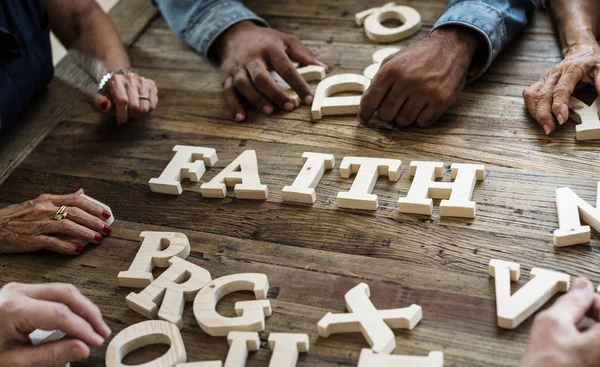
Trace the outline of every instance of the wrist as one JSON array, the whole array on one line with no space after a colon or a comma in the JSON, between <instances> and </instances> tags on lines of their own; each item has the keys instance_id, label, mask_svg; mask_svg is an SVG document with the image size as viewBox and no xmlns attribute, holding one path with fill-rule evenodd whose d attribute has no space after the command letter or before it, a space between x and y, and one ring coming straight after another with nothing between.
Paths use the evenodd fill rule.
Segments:
<instances>
[{"instance_id":1,"label":"wrist","mask_svg":"<svg viewBox=\"0 0 600 367\"><path fill-rule=\"evenodd\" d=\"M563 46L561 51L564 58L577 53L582 50L588 50L598 48L600 47L593 32L589 29L583 29L579 32L573 32L573 35L565 35L565 38L563 42Z\"/></svg>"},{"instance_id":2,"label":"wrist","mask_svg":"<svg viewBox=\"0 0 600 367\"><path fill-rule=\"evenodd\" d=\"M467 27L461 26L450 25L435 29L431 34L430 37L442 40L444 45L448 48L454 50L457 55L464 55L471 61L477 51L481 46L483 42L481 35Z\"/></svg>"},{"instance_id":3,"label":"wrist","mask_svg":"<svg viewBox=\"0 0 600 367\"><path fill-rule=\"evenodd\" d=\"M231 44L231 40L236 37L239 32L245 32L252 29L260 27L250 20L243 20L228 28L215 42L215 48L218 55L221 60L226 51L229 44Z\"/></svg>"}]
</instances>

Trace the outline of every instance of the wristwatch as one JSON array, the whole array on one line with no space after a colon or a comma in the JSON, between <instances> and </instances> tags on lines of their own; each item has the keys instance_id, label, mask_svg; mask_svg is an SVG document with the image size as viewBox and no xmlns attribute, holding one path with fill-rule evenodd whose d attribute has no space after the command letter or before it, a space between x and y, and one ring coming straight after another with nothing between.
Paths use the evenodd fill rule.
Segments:
<instances>
[{"instance_id":1,"label":"wristwatch","mask_svg":"<svg viewBox=\"0 0 600 367\"><path fill-rule=\"evenodd\" d=\"M101 93L106 87L106 85L111 78L115 75L125 75L129 73L131 73L138 74L131 68L124 68L113 72L109 72L103 76L100 80L98 87L98 92Z\"/></svg>"}]
</instances>

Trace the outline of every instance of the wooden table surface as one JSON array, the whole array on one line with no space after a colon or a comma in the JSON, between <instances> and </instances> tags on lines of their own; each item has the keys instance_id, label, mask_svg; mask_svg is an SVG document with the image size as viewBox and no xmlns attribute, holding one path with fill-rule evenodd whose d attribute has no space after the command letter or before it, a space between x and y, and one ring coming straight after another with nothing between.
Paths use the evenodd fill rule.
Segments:
<instances>
[{"instance_id":1,"label":"wooden table surface","mask_svg":"<svg viewBox=\"0 0 600 367\"><path fill-rule=\"evenodd\" d=\"M0 282L71 282L98 305L115 333L145 318L126 307L125 297L131 290L117 286L117 273L128 268L138 249L140 231L180 231L188 236L193 246L189 260L209 270L214 278L240 272L259 272L268 275L273 312L261 337L264 348L250 357L247 366L266 366L270 356L265 340L270 332L302 332L310 334L311 353L300 357L298 366L356 366L360 350L369 346L360 333L318 337L316 324L326 312L345 312L344 293L362 281L370 285L373 303L380 309L404 307L414 303L423 306L423 320L413 331L396 331L397 354L425 355L432 350L443 350L447 366L515 366L523 353L531 325L531 319L512 331L496 327L494 282L488 275L488 261L493 258L520 262L524 273L516 289L528 280L531 267L536 266L591 278L597 285L600 281L600 236L594 232L591 244L556 250L552 244L552 232L558 226L554 197L556 187L568 186L593 204L600 169L598 142L576 142L572 121L548 138L526 113L520 93L560 59L559 49L548 15L541 12L480 80L467 87L457 103L432 129L395 129L385 125L362 127L355 116L327 117L314 124L305 105L290 113L277 112L269 118L250 111L248 123L233 123L222 99L219 73L174 36L147 0L121 2L112 12L120 29L134 27L126 36L133 65L160 87L160 107L148 118L119 129L95 114L81 95L67 99L54 82L42 104L53 113L59 107L66 111L52 115L57 124L39 145L11 149L12 154L34 151L9 175L16 158L4 166L6 179L0 187L0 205L22 202L46 192L67 194L82 186L88 194L110 205L117 219L112 236L98 246L90 245L80 257L40 253L0 257ZM313 0L299 1L251 0L246 3L278 29L297 34L330 69L330 74L361 72L370 62L373 51L378 49L355 24L352 14L385 1ZM151 193L147 180L158 176L170 160L174 144L215 147L220 160L201 180L207 182L246 148L257 150L261 180L270 187L268 201L237 200L230 191L226 199L202 199L198 183L184 182L181 197ZM376 212L338 209L335 194L348 189L353 179L341 179L337 168L325 174L317 191L317 202L310 207L282 203L281 187L291 183L302 166L301 154L306 151L334 154L339 165L344 155L401 159L405 166L402 178L394 184L381 177L373 193L379 194L380 208ZM486 164L487 177L476 186L473 198L479 205L476 220L440 218L437 203L433 217L399 214L396 201L408 191L411 181L406 167L413 160ZM225 338L210 337L197 326L189 303L185 310L183 336L190 362L225 358L228 348ZM442 0L400 1L420 11L424 26L417 35L398 44L400 48L425 37L448 3ZM217 308L226 315L233 315L233 301L252 298L247 293L227 296ZM104 366L105 348L95 350L81 366ZM156 355L166 348L147 348L127 358L131 362ZM43 125L45 116L34 111L43 107L34 105L27 121ZM59 80L66 64L57 68ZM135 15L137 26L128 19Z\"/></svg>"}]
</instances>

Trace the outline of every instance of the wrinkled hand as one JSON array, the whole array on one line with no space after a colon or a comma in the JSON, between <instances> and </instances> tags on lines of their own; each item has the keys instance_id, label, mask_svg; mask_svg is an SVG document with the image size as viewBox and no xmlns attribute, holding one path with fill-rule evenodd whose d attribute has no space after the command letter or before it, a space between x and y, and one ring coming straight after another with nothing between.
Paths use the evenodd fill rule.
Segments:
<instances>
[{"instance_id":1,"label":"wrinkled hand","mask_svg":"<svg viewBox=\"0 0 600 367\"><path fill-rule=\"evenodd\" d=\"M154 111L158 103L158 90L154 81L143 77L133 73L128 73L124 75L116 74L108 81L104 90L94 98L93 105L94 109L101 113L116 116L117 125L121 126L127 123L129 119L134 119L143 117Z\"/></svg>"},{"instance_id":2,"label":"wrinkled hand","mask_svg":"<svg viewBox=\"0 0 600 367\"><path fill-rule=\"evenodd\" d=\"M557 300L553 306L536 317L532 328L529 345L519 367L595 367L600 365L600 296L595 293L592 285L587 279L577 279L568 293ZM586 314L594 320L593 325L585 330L579 327Z\"/></svg>"},{"instance_id":3,"label":"wrinkled hand","mask_svg":"<svg viewBox=\"0 0 600 367\"><path fill-rule=\"evenodd\" d=\"M260 111L266 115L270 115L274 110L273 104L287 111L293 110L295 105L291 98L276 84L269 71L274 70L281 76L300 97L304 103L310 105L313 100L313 92L309 86L296 70L293 61L297 62L303 65L325 65L316 59L297 37L271 29L258 26L249 21L243 21L229 28L217 43L217 50L221 63L221 76L223 81L224 95L225 100L235 120L241 122L247 117L240 101L240 95L244 97Z\"/></svg>"},{"instance_id":4,"label":"wrinkled hand","mask_svg":"<svg viewBox=\"0 0 600 367\"><path fill-rule=\"evenodd\" d=\"M568 50L563 61L550 69L539 81L524 90L523 95L527 109L531 115L543 128L547 135L556 130L556 120L560 125L567 121L569 117L568 101L571 95L579 82L595 85L596 89L600 92L600 47L597 43L592 45L576 46Z\"/></svg>"},{"instance_id":5,"label":"wrinkled hand","mask_svg":"<svg viewBox=\"0 0 600 367\"><path fill-rule=\"evenodd\" d=\"M35 285L12 283L4 286L0 291L0 367L58 367L89 356L90 352L89 346L100 347L111 333L109 328L103 320L101 313L98 307L80 293L75 286L68 284L59 284L55 283ZM51 330L60 329L73 339L56 341L32 347L28 335L38 328L44 330Z\"/></svg>"},{"instance_id":6,"label":"wrinkled hand","mask_svg":"<svg viewBox=\"0 0 600 367\"><path fill-rule=\"evenodd\" d=\"M437 121L449 106L455 103L465 84L468 71L479 42L478 35L464 27L449 27L436 30L428 37L407 47L400 52L390 56L384 60L380 69L362 98L358 113L358 116L362 123L368 123L377 111L380 120L387 122L395 121L398 126L405 127L415 123L420 127L427 127Z\"/></svg>"},{"instance_id":7,"label":"wrinkled hand","mask_svg":"<svg viewBox=\"0 0 600 367\"><path fill-rule=\"evenodd\" d=\"M7 253L30 252L44 249L71 255L83 253L83 247L67 241L63 238L74 238L97 244L103 240L103 235L110 235L111 229L103 220L110 218L110 213L106 211L100 206L83 197L84 191L81 189L74 193L64 196L45 194L36 199L8 207L0 210L0 253ZM54 219L56 212L62 205L66 205L67 218L59 221Z\"/></svg>"}]
</instances>

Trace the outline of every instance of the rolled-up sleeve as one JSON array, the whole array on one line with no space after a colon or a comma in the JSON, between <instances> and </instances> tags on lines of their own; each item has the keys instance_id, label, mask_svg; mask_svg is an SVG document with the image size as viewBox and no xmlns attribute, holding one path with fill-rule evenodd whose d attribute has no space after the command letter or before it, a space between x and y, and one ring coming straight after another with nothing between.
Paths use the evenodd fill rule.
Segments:
<instances>
[{"instance_id":1,"label":"rolled-up sleeve","mask_svg":"<svg viewBox=\"0 0 600 367\"><path fill-rule=\"evenodd\" d=\"M536 8L536 0L451 0L446 11L435 24L432 30L449 25L459 25L467 27L477 32L485 39L487 46L487 57L483 62L473 66L469 73L469 80L475 79L485 72L504 47L512 41L528 22L528 14Z\"/></svg>"},{"instance_id":2,"label":"rolled-up sleeve","mask_svg":"<svg viewBox=\"0 0 600 367\"><path fill-rule=\"evenodd\" d=\"M215 40L225 31L236 23L245 20L251 20L259 24L267 26L265 21L243 5L242 1L234 0L153 0L172 30L191 47L203 56L208 57Z\"/></svg>"}]
</instances>

